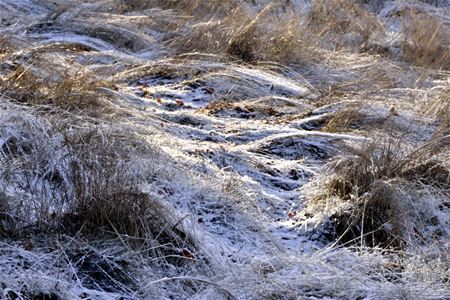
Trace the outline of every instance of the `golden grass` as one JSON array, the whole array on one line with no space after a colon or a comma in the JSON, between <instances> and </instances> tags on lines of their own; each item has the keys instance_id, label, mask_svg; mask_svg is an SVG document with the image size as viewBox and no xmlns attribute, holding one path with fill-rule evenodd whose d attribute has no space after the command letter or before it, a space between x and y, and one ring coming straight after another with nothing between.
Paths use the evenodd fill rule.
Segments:
<instances>
[{"instance_id":1,"label":"golden grass","mask_svg":"<svg viewBox=\"0 0 450 300\"><path fill-rule=\"evenodd\" d=\"M95 73L82 68L77 68L74 64L72 68L61 67L61 65L51 63L50 60L38 55L35 59L38 63L22 64L17 64L14 70L8 74L4 78L0 78L0 93L11 100L28 105L52 105L69 111L94 115L111 112L110 108L99 90L102 87L107 87L110 85L105 81L98 79Z\"/></svg>"},{"instance_id":2,"label":"golden grass","mask_svg":"<svg viewBox=\"0 0 450 300\"><path fill-rule=\"evenodd\" d=\"M342 109L333 114L331 118L327 123L322 130L326 132L343 132L347 131L351 129L355 129L359 128L367 117L367 115L362 112L360 107L351 107Z\"/></svg>"},{"instance_id":3,"label":"golden grass","mask_svg":"<svg viewBox=\"0 0 450 300\"><path fill-rule=\"evenodd\" d=\"M384 31L383 26L376 16L361 7L353 1L345 0L321 0L314 1L312 10L308 16L308 20L306 25L316 38L324 40L331 45L335 50L344 49L370 49L369 44L371 37L378 35L383 35ZM349 34L353 36L348 42L342 37Z\"/></svg>"},{"instance_id":4,"label":"golden grass","mask_svg":"<svg viewBox=\"0 0 450 300\"><path fill-rule=\"evenodd\" d=\"M448 151L450 144L450 138L448 137L433 140L411 149L405 146L403 142L391 140L370 143L348 155L336 158L327 165L327 181L324 189L313 201L323 202L332 197L336 197L342 201L351 203L350 210L341 212L336 218L336 229L342 243L360 243L371 246L400 247L406 239L405 235L410 233L405 232L406 225L398 215L401 211L410 212L413 204L401 192L401 186L412 186L422 184L437 188L442 191L450 189L450 170L444 158Z\"/></svg>"},{"instance_id":5,"label":"golden grass","mask_svg":"<svg viewBox=\"0 0 450 300\"><path fill-rule=\"evenodd\" d=\"M403 24L404 41L402 46L404 59L418 66L439 69L450 69L450 27L444 25L443 22L433 15L426 13L421 13L409 12Z\"/></svg>"},{"instance_id":6,"label":"golden grass","mask_svg":"<svg viewBox=\"0 0 450 300\"><path fill-rule=\"evenodd\" d=\"M70 211L62 214L61 221L68 230L78 230L83 227L86 233L95 233L101 227L118 233L142 238L149 237L148 234L155 234L164 227L167 222L164 218L164 208L146 194L139 191L139 183L138 176L129 170L132 158L127 145L131 143L142 144L138 140L134 141L134 137L129 136L125 137L111 135L106 137L100 132L95 129L75 134L68 132L64 132L64 145L70 149L68 168L66 176L69 182L63 183L68 197L72 197Z\"/></svg>"},{"instance_id":7,"label":"golden grass","mask_svg":"<svg viewBox=\"0 0 450 300\"><path fill-rule=\"evenodd\" d=\"M446 88L439 93L434 98L427 102L423 103L423 112L425 116L434 118L438 124L437 126L436 135L441 136L450 135L450 88Z\"/></svg>"}]
</instances>

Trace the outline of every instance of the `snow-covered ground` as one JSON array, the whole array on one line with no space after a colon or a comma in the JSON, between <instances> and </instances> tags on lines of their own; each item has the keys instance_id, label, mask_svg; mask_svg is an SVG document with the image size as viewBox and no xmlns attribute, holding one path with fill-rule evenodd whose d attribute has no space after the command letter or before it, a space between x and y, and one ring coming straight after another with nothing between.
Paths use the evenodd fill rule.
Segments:
<instances>
[{"instance_id":1,"label":"snow-covered ground","mask_svg":"<svg viewBox=\"0 0 450 300\"><path fill-rule=\"evenodd\" d=\"M331 195L326 201L319 201L328 190L336 158L354 155L350 150L389 139L400 140L406 152L426 144L433 159L440 159L449 167L449 134L440 108L447 101L432 102L450 95L450 71L417 67L400 59L404 37L401 24L404 11L424 11L439 19L445 28L450 27L450 7L445 1L357 1L384 27L384 35L373 42L386 49L390 55L325 47L327 35L312 55L320 55L311 61L245 63L218 51L195 51L193 39L214 39L215 27L206 35L188 37L197 28L228 21L201 20L194 9L168 8L164 1L132 1L112 0L92 1L0 0L0 77L2 81L0 115L0 296L10 299L450 299L450 264L449 257L450 216L449 177L439 188L426 182L413 183L390 177L385 180L404 199L395 214L406 223L403 248L370 247L362 243L342 244L333 220L352 208L352 201ZM84 133L93 131L89 159L116 163L111 182L117 186L116 176L123 173L137 181L139 191L160 205L166 223L138 248L132 246L139 237L122 234L113 227L93 237L51 227L59 215L66 221L72 205L66 200L76 194L71 157L80 149L67 143L68 135L85 139ZM14 80L19 81L27 72L51 82L72 73L75 79L89 73L88 85L99 84L95 91L106 107L99 115L82 106L79 111L54 108L51 102L26 105L27 100L16 99ZM273 1L284 10L272 9L262 30L270 29L272 20L291 10L300 16L298 27L305 25L312 1ZM242 9L253 19L271 1L241 1ZM18 220L14 235L8 234L9 219ZM168 231L177 235L177 243L161 238ZM48 91L29 85L32 95ZM354 38L350 33L337 33L344 41ZM440 141L438 150L429 145L433 139ZM92 176L86 169L74 176ZM96 153L96 143L108 150ZM183 52L180 40L192 51ZM75 154L79 161L86 156Z\"/></svg>"}]
</instances>

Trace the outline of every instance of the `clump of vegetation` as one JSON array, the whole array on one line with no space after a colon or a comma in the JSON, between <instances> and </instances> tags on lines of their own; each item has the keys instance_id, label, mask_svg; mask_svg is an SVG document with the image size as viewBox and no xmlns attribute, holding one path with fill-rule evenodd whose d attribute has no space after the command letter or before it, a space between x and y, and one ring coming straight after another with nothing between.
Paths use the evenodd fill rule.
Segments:
<instances>
[{"instance_id":1,"label":"clump of vegetation","mask_svg":"<svg viewBox=\"0 0 450 300\"><path fill-rule=\"evenodd\" d=\"M436 121L437 125L436 135L441 136L450 135L450 88L446 88L441 91L433 98L429 101L425 102L423 105L424 109L423 110L425 115L429 117L431 116Z\"/></svg>"},{"instance_id":2,"label":"clump of vegetation","mask_svg":"<svg viewBox=\"0 0 450 300\"><path fill-rule=\"evenodd\" d=\"M268 5L256 16L247 22L230 40L227 53L248 62L263 61L274 61L287 64L318 62L326 57L324 49L335 50L343 50L355 52L387 52L377 45L377 41L383 37L384 29L379 19L351 1L331 0L329 1L315 1L305 20L296 12L290 11L279 5Z\"/></svg>"},{"instance_id":3,"label":"clump of vegetation","mask_svg":"<svg viewBox=\"0 0 450 300\"><path fill-rule=\"evenodd\" d=\"M252 20L243 26L230 40L228 44L227 52L228 54L239 58L246 62L250 62L258 60L257 51L257 46L259 45L260 39L258 32L259 27L263 21L267 16L273 9L273 5L268 5Z\"/></svg>"},{"instance_id":4,"label":"clump of vegetation","mask_svg":"<svg viewBox=\"0 0 450 300\"><path fill-rule=\"evenodd\" d=\"M337 50L344 48L358 50L358 49L366 51L371 49L370 43L372 38L383 35L384 29L377 17L361 7L353 1L343 0L321 0L319 1L314 1L313 6L308 16L306 26L311 32L310 36L314 36L319 41L326 42L322 45L328 45Z\"/></svg>"},{"instance_id":5,"label":"clump of vegetation","mask_svg":"<svg viewBox=\"0 0 450 300\"><path fill-rule=\"evenodd\" d=\"M100 91L100 88L109 86L106 82L97 78L96 74L82 68L65 68L50 62L50 58L43 58L38 56L32 60L36 62L36 66L33 62L25 64L16 63L13 70L4 77L0 79L0 92L3 96L11 100L28 105L49 105L58 107L76 113L86 113L90 115L100 115L104 113L111 113L112 110L107 101Z\"/></svg>"},{"instance_id":6,"label":"clump of vegetation","mask_svg":"<svg viewBox=\"0 0 450 300\"><path fill-rule=\"evenodd\" d=\"M315 201L326 201L330 198L336 198L347 207L339 211L332 218L335 224L336 233L341 243L356 243L367 246L399 247L409 240L411 235L415 235L411 226L422 218L417 216L414 207L418 205L402 189L411 189L411 186L424 185L444 191L450 191L450 169L448 163L443 159L450 143L450 139L447 137L426 143L412 150L405 147L404 143L389 140L382 143L371 143L358 150L354 150L352 154L338 157L326 166L327 182L325 192L319 194Z\"/></svg>"},{"instance_id":7,"label":"clump of vegetation","mask_svg":"<svg viewBox=\"0 0 450 300\"><path fill-rule=\"evenodd\" d=\"M16 115L8 116L2 115L4 123L0 137L5 142L1 145L0 156L0 186L2 191L14 191L14 196L8 196L6 192L1 194L0 203L1 232L8 236L19 236L27 232L26 228L39 228L40 231L49 233L61 231L74 234L78 232L88 235L96 235L102 230L111 234L130 236L133 244L162 242L176 245L185 239L179 236L181 232L171 228L169 214L164 206L140 190L143 176L136 169L135 152L139 151L143 155L154 152L138 139L112 132L106 133L98 129L87 127L75 129L76 119L69 118L73 123L67 126L60 126L69 122L52 117L58 127L53 126L39 118L28 114L29 120L24 120ZM16 124L15 130L7 129L11 120Z\"/></svg>"},{"instance_id":8,"label":"clump of vegetation","mask_svg":"<svg viewBox=\"0 0 450 300\"><path fill-rule=\"evenodd\" d=\"M205 21L201 21L190 28L188 32L185 32L181 27L175 39L170 39L165 43L171 48L178 49L179 52L184 53L189 52L212 53L216 55L226 53L230 43L234 37L249 21L249 16L238 6L229 9L230 13L220 17L216 15Z\"/></svg>"},{"instance_id":9,"label":"clump of vegetation","mask_svg":"<svg viewBox=\"0 0 450 300\"><path fill-rule=\"evenodd\" d=\"M64 146L68 148L68 153L65 164L67 167L66 179L61 182L64 195L70 204L69 214L63 214L63 218L68 218L67 225L77 225L79 229L82 225L86 225L86 229L94 231L100 228L108 228L122 234L139 237L145 236L146 224L150 226L164 226L162 207L143 193L139 192L139 174L133 174L133 155L125 145L134 141L116 136L103 137L101 132L93 130L82 133L64 133Z\"/></svg>"},{"instance_id":10,"label":"clump of vegetation","mask_svg":"<svg viewBox=\"0 0 450 300\"><path fill-rule=\"evenodd\" d=\"M402 45L403 51L403 55L405 60L419 66L440 69L450 69L450 46L449 42L450 32L448 28L435 16L425 13L418 13L411 11L405 18L403 25L404 40Z\"/></svg>"},{"instance_id":11,"label":"clump of vegetation","mask_svg":"<svg viewBox=\"0 0 450 300\"><path fill-rule=\"evenodd\" d=\"M13 46L11 42L11 38L9 35L5 34L0 37L0 58L5 55L10 53L13 49ZM0 61L1 63L1 59Z\"/></svg>"},{"instance_id":12,"label":"clump of vegetation","mask_svg":"<svg viewBox=\"0 0 450 300\"><path fill-rule=\"evenodd\" d=\"M0 0L0 296L8 298L121 298L240 298L245 299L310 297L343 298L423 297L448 299L448 254L440 242L448 240L450 181L448 74L442 69L447 67L448 32L442 10L418 3L357 0L277 1L261 0L129 0L69 1L25 1L27 5L17 5L15 0ZM403 142L384 138L405 134ZM416 115L423 102L426 119ZM423 256L424 247L434 253ZM420 247L406 247L421 242Z\"/></svg>"},{"instance_id":13,"label":"clump of vegetation","mask_svg":"<svg viewBox=\"0 0 450 300\"><path fill-rule=\"evenodd\" d=\"M368 116L362 111L361 107L347 107L349 108L342 109L334 113L330 118L322 130L328 132L339 132L346 131L350 129L357 129L362 126L364 121Z\"/></svg>"}]
</instances>

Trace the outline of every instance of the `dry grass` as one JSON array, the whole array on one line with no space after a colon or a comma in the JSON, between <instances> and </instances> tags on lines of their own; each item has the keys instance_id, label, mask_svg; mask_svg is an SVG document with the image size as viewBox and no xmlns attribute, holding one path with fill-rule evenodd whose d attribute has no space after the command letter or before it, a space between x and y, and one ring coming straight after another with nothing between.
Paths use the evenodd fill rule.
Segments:
<instances>
[{"instance_id":1,"label":"dry grass","mask_svg":"<svg viewBox=\"0 0 450 300\"><path fill-rule=\"evenodd\" d=\"M15 101L29 105L51 105L74 112L83 113L87 113L91 115L98 115L102 113L111 112L106 101L99 91L100 87L108 87L107 83L98 79L94 73L80 68L62 68L58 65L53 65L48 59L44 59L41 66L32 64L16 65L15 70L10 73L0 81L0 92L3 96ZM39 57L34 59L38 61Z\"/></svg>"},{"instance_id":2,"label":"dry grass","mask_svg":"<svg viewBox=\"0 0 450 300\"><path fill-rule=\"evenodd\" d=\"M89 131L78 135L64 133L64 145L69 148L69 161L65 164L69 167L66 182L61 182L65 196L74 200L69 200L72 206L69 214L64 214L63 218L67 225L74 226L80 228L84 223L88 230L94 232L100 228L108 228L122 234L138 237L144 237L147 226L164 226L163 219L162 207L143 193L139 192L138 174L132 174L130 162L132 155L124 145L133 143L133 139L122 137L103 137L101 132Z\"/></svg>"},{"instance_id":3,"label":"dry grass","mask_svg":"<svg viewBox=\"0 0 450 300\"><path fill-rule=\"evenodd\" d=\"M322 40L322 45L330 45L334 50L345 49L358 49L366 51L371 49L370 41L373 37L382 36L384 32L384 28L378 18L359 6L352 1L346 0L322 0L318 1L314 1L312 10L309 14L306 25L313 34L311 36L317 37L318 41Z\"/></svg>"},{"instance_id":4,"label":"dry grass","mask_svg":"<svg viewBox=\"0 0 450 300\"><path fill-rule=\"evenodd\" d=\"M247 62L251 62L258 59L256 55L257 47L260 41L258 29L260 24L265 21L267 16L273 11L273 5L268 5L253 19L243 26L231 39L228 44L227 52L228 54L239 58Z\"/></svg>"},{"instance_id":5,"label":"dry grass","mask_svg":"<svg viewBox=\"0 0 450 300\"><path fill-rule=\"evenodd\" d=\"M450 33L450 29L442 23L442 21L433 15L426 13L416 13L412 11L405 18L403 25L403 29L404 39L402 47L403 49L403 55L405 60L419 66L440 69L450 69L450 45L449 41Z\"/></svg>"},{"instance_id":6,"label":"dry grass","mask_svg":"<svg viewBox=\"0 0 450 300\"><path fill-rule=\"evenodd\" d=\"M233 299L228 289L243 299L316 297L333 298L374 298L411 295L447 295L442 274L406 265L387 267L368 254L378 246L400 248L422 233L420 223L432 231L434 227L425 199L446 209L449 188L448 135L445 130L433 141L416 146L391 140L368 144L332 160L326 167L325 178L320 178L315 201L333 211L331 218L340 244L360 244L361 253L345 248L312 250L333 238L318 225L304 234L295 230L309 222L329 222L325 210L313 208L311 218L290 212L305 204L298 190L337 151L376 135L388 136L409 126L406 108L446 80L444 72L428 73L419 81L415 73L421 70L388 55L396 49L376 15L365 8L375 1L315 0L306 10L288 1L111 0L58 2L28 1L43 10L17 7L12 0L0 0L0 6L28 20L7 29L25 44L3 35L0 41L0 233L9 244L0 246L0 298L5 287L23 297L51 297L52 292L28 285L40 278L55 280L55 296L61 290L74 297L135 298L217 298L214 288ZM436 62L447 42L445 24L437 21L405 27L404 60L426 67L441 68L444 64ZM425 111L448 129L448 91L443 91ZM390 115L382 101L398 104L398 114L388 126L382 121ZM109 123L106 116L113 111L110 94L125 118ZM433 125L416 126L417 117L413 114L410 126L425 128L419 138L427 139ZM173 111L166 104L172 98L184 104ZM377 258L388 261L387 250ZM305 255L292 247L300 244ZM142 97L154 93L157 100ZM396 253L395 260L404 258Z\"/></svg>"},{"instance_id":7,"label":"dry grass","mask_svg":"<svg viewBox=\"0 0 450 300\"><path fill-rule=\"evenodd\" d=\"M14 197L1 193L0 219L2 219L1 233L9 237L19 237L36 230L48 234L55 232L63 232L68 235L80 233L85 236L112 235L124 236L133 248L145 244L171 244L162 249L151 247L155 252L151 255L164 255L157 251L175 253L174 247L181 243L186 244L186 238L180 230L171 227L170 214L163 205L140 190L144 176L136 170L136 157L152 155L154 151L137 137L111 132L104 132L95 128L86 127L75 129L76 119L67 119L67 115L62 119L55 117L49 116L58 127L51 126L29 115L30 121L18 122L15 132L0 137L6 140L0 152L0 181L2 191L14 191Z\"/></svg>"},{"instance_id":8,"label":"dry grass","mask_svg":"<svg viewBox=\"0 0 450 300\"><path fill-rule=\"evenodd\" d=\"M181 15L190 17L183 20L175 31L175 37L168 38L165 45L171 49L177 49L178 53L200 52L223 56L229 56L233 59L238 59L250 63L267 60L276 61L295 62L298 57L303 57L305 53L300 54L300 48L306 46L299 40L305 31L300 25L300 18L293 12L284 11L287 15L281 17L279 11L284 9L285 4L276 3L267 5L254 15L237 2L231 1L220 2L216 1L207 3L199 1L182 1L175 5L169 5L170 8L175 8Z\"/></svg>"},{"instance_id":9,"label":"dry grass","mask_svg":"<svg viewBox=\"0 0 450 300\"><path fill-rule=\"evenodd\" d=\"M166 43L167 46L172 49L178 49L181 53L194 52L220 54L224 54L229 46L230 42L233 38L245 25L249 20L249 16L239 7L230 8L230 13L220 17L215 16L210 19L203 21L198 21L198 23L194 24L185 32L186 29L181 30L181 35L173 39L169 39ZM189 18L187 22L191 21Z\"/></svg>"},{"instance_id":10,"label":"dry grass","mask_svg":"<svg viewBox=\"0 0 450 300\"><path fill-rule=\"evenodd\" d=\"M358 129L362 127L364 121L368 116L362 111L361 107L347 107L349 108L342 109L334 113L333 115L323 128L322 130L326 132L342 132L347 131L351 129Z\"/></svg>"},{"instance_id":11,"label":"dry grass","mask_svg":"<svg viewBox=\"0 0 450 300\"><path fill-rule=\"evenodd\" d=\"M2 35L0 38L0 60L4 55L8 54L12 52L14 48L11 42L11 38L10 36L6 34L2 34ZM1 63L1 59L0 61Z\"/></svg>"},{"instance_id":12,"label":"dry grass","mask_svg":"<svg viewBox=\"0 0 450 300\"><path fill-rule=\"evenodd\" d=\"M375 143L367 145L353 154L337 158L327 165L326 169L328 175L326 192L318 197L315 201L322 201L331 197L336 197L345 203L351 203L350 209L339 212L333 217L340 243L359 243L370 246L399 247L406 241L409 234L406 230L409 222L414 222L416 216L408 216L414 206L404 194L401 187L405 185L423 184L444 191L449 191L450 170L447 162L443 160L449 148L450 141L448 137L426 143L410 151L402 142L388 140L384 143Z\"/></svg>"},{"instance_id":13,"label":"dry grass","mask_svg":"<svg viewBox=\"0 0 450 300\"><path fill-rule=\"evenodd\" d=\"M172 26L165 44L171 50L177 49L177 53L201 52L217 55L226 55L251 63L262 61L273 61L285 64L304 64L323 61L326 51L333 50L342 50L356 52L386 51L377 46L378 40L384 36L384 29L377 17L348 0L315 1L305 21L299 13L291 9L288 4L283 1L272 3L266 6L254 15L234 1L215 1L206 3L199 1L180 1L160 3L163 7L173 9L183 16L176 25Z\"/></svg>"},{"instance_id":14,"label":"dry grass","mask_svg":"<svg viewBox=\"0 0 450 300\"><path fill-rule=\"evenodd\" d=\"M192 0L171 0L169 1L154 0L150 1L146 1L153 7L162 7L168 9L174 9L180 13L184 15L190 15L198 17L203 20L211 18L213 16L221 18L235 11L232 11L242 5L238 2L240 1L232 0L223 1L217 0L206 1Z\"/></svg>"},{"instance_id":15,"label":"dry grass","mask_svg":"<svg viewBox=\"0 0 450 300\"><path fill-rule=\"evenodd\" d=\"M446 88L439 92L437 96L430 101L425 102L423 105L423 111L426 116L431 117L435 119L438 125L436 132L437 135L444 136L450 134L450 88Z\"/></svg>"},{"instance_id":16,"label":"dry grass","mask_svg":"<svg viewBox=\"0 0 450 300\"><path fill-rule=\"evenodd\" d=\"M135 11L143 10L147 9L151 7L150 4L151 1L139 0L128 0L126 1L112 1L111 7L112 6L113 6L115 11L119 14L123 14Z\"/></svg>"},{"instance_id":17,"label":"dry grass","mask_svg":"<svg viewBox=\"0 0 450 300\"><path fill-rule=\"evenodd\" d=\"M409 171L431 160L438 148L448 145L448 138L437 145L433 143L421 147L417 150L409 153L404 149L402 143L389 141L380 145L377 143L370 144L355 152L354 155L339 159L327 166L336 173L338 179L333 181L332 188L337 195L344 200L349 200L352 196L357 198L370 190L373 183L379 180L385 180L398 178L411 179L413 175L437 175L433 173L417 174L408 173ZM435 182L446 183L445 178L440 178ZM404 174L408 174L408 178L404 178ZM428 178L429 181L433 178Z\"/></svg>"},{"instance_id":18,"label":"dry grass","mask_svg":"<svg viewBox=\"0 0 450 300\"><path fill-rule=\"evenodd\" d=\"M221 32L222 34L213 34L217 44L223 45L226 37L228 42L226 53L247 62L264 61L274 61L286 64L305 64L313 62L318 62L324 59L324 49L354 51L379 51L373 40L382 38L384 32L384 28L376 17L352 2L340 0L331 1L316 1L305 22L297 12L287 9L283 3L266 5L256 16L244 16L240 10L235 10L225 20L224 25L220 22L215 32Z\"/></svg>"}]
</instances>

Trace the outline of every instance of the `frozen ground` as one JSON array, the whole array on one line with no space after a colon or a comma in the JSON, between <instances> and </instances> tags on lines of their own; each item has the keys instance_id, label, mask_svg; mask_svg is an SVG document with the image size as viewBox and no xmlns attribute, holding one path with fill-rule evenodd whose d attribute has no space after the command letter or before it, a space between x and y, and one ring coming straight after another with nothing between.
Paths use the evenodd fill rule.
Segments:
<instances>
[{"instance_id":1,"label":"frozen ground","mask_svg":"<svg viewBox=\"0 0 450 300\"><path fill-rule=\"evenodd\" d=\"M329 161L334 158L349 155L349 149L391 138L400 139L407 149L414 149L434 138L444 142L437 153L448 164L448 128L431 107L450 87L450 73L445 70L414 67L395 56L402 49L401 15L408 10L423 10L436 16L446 28L450 26L449 6L445 1L378 1L364 6L384 25L385 35L374 42L394 55L389 57L378 54L320 48L320 59L290 63L262 61L249 64L219 53L198 50L189 43L204 36L189 37L190 33L215 25L216 19L198 20L164 2L150 1L94 1L0 0L0 76L5 87L0 95L0 179L2 206L14 207L17 219L23 220L16 235L6 235L8 218L0 213L0 296L10 299L450 299L450 261L449 252L450 218L449 177L439 188L423 183L401 183L395 190L413 205L395 212L407 222L406 246L399 248L370 247L362 243L341 244L333 220L352 203L333 199L322 204L313 200L326 189ZM70 211L70 203L65 202L66 194L76 194L67 170L71 168L68 159L74 149L67 145L65 136L93 129L113 153L126 157L115 167L139 180L139 190L164 208L166 222L153 239L136 248L131 246L136 238L111 228L93 238L76 233L51 230L52 218ZM95 96L104 99L107 109L100 113L62 112L48 103L28 105L26 100L17 102L14 81L30 70L35 77L55 82L67 73L82 77L86 74L101 82ZM312 4L301 1L287 1L281 8L296 12L303 23ZM253 18L269 1L244 1L241 8ZM159 239L168 228L182 237L177 243ZM56 170L61 182L71 187L64 191L54 177ZM42 225L40 217L46 213L50 215ZM29 86L35 93L46 92L36 87ZM350 34L343 34L342 40L355 38ZM138 137L138 146L127 141ZM411 209L412 221L403 212ZM184 42L192 51L182 52ZM269 14L283 14L275 8Z\"/></svg>"}]
</instances>

